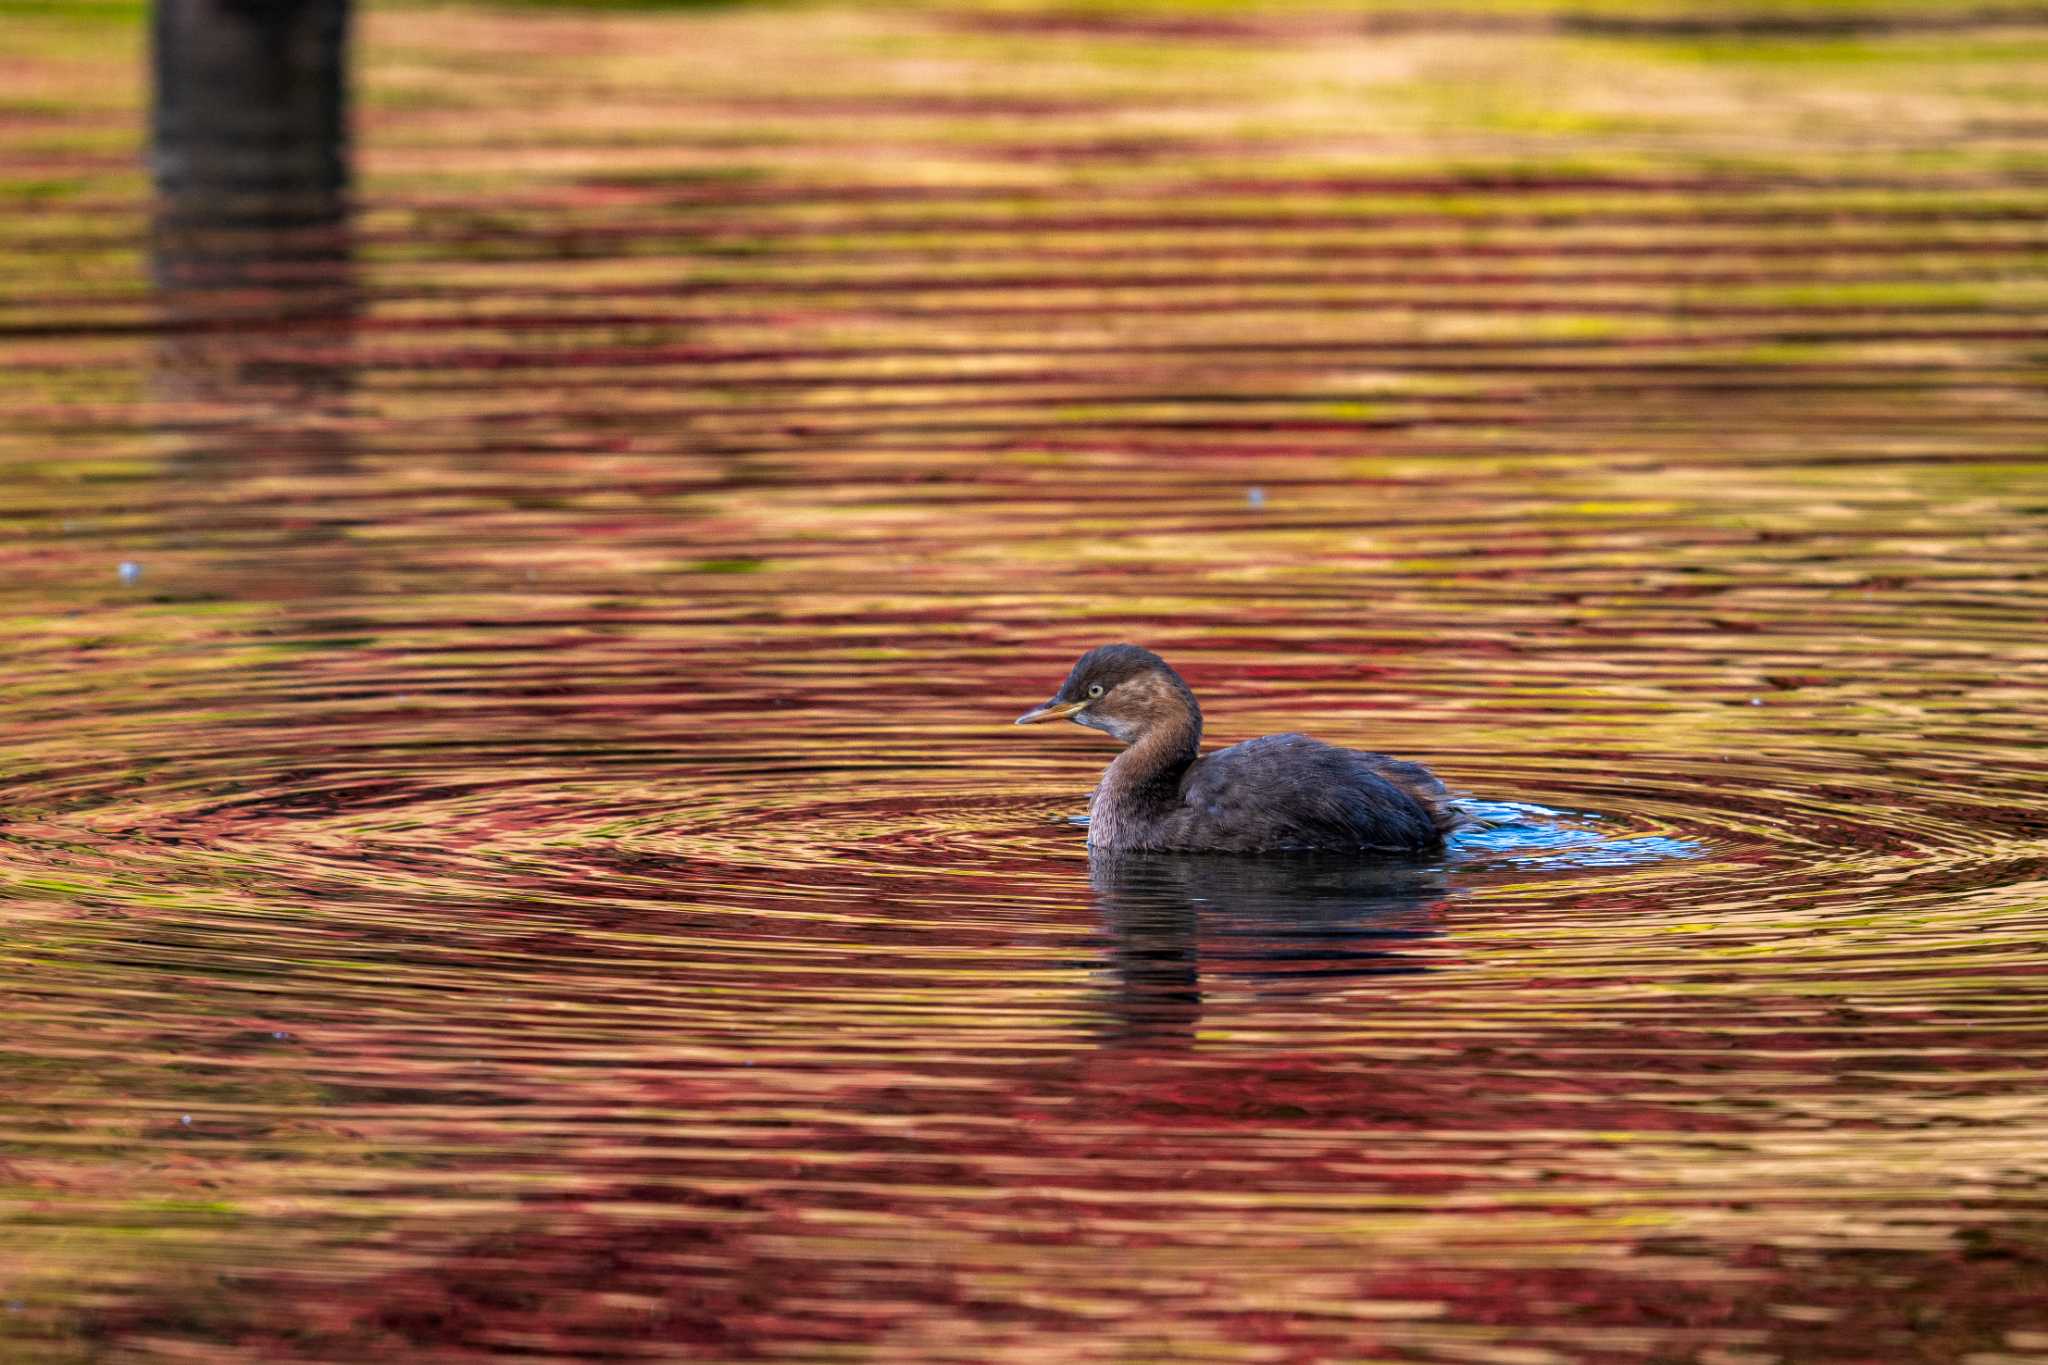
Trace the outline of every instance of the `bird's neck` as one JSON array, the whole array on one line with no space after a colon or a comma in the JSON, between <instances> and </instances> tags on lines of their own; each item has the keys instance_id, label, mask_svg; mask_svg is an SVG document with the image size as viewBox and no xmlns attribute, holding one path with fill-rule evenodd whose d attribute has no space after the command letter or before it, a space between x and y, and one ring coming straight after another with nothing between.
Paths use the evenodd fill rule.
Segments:
<instances>
[{"instance_id":1,"label":"bird's neck","mask_svg":"<svg viewBox=\"0 0 2048 1365\"><path fill-rule=\"evenodd\" d=\"M1120 828L1125 820L1151 806L1177 798L1180 778L1198 755L1202 729L1199 715L1185 713L1147 728L1109 765L1098 787L1091 815L1090 842L1112 847L1121 845Z\"/></svg>"}]
</instances>

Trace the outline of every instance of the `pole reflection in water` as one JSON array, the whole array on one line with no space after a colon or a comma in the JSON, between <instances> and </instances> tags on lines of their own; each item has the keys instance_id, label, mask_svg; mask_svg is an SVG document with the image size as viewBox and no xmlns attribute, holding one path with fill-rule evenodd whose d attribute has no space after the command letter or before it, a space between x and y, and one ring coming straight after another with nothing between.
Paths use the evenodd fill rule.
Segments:
<instances>
[{"instance_id":1,"label":"pole reflection in water","mask_svg":"<svg viewBox=\"0 0 2048 1365\"><path fill-rule=\"evenodd\" d=\"M348 7L342 0L308 0L256 6L229 0L164 0L156 7L152 166L157 192L150 249L161 324L150 383L154 396L174 413L164 424L180 438L178 455L187 471L219 473L218 460L232 456L237 473L325 475L347 469L349 452L339 421L352 385L349 345L359 305L349 220L344 62Z\"/></svg>"},{"instance_id":2,"label":"pole reflection in water","mask_svg":"<svg viewBox=\"0 0 2048 1365\"><path fill-rule=\"evenodd\" d=\"M1154 1046L1192 1043L1202 1015L1204 975L1264 994L1339 991L1365 977L1422 972L1428 965L1410 950L1419 942L1442 938L1441 913L1449 892L1440 864L1311 855L1284 858L1244 859L1188 854L1093 852L1090 858L1090 888L1097 911L1110 936L1109 957L1115 974L1106 1038L1113 1042Z\"/></svg>"}]
</instances>

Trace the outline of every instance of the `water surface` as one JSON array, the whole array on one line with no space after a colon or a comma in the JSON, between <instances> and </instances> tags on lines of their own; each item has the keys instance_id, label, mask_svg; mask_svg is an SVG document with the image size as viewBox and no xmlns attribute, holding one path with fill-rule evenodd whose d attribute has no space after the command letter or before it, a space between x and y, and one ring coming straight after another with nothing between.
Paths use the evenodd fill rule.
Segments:
<instances>
[{"instance_id":1,"label":"water surface","mask_svg":"<svg viewBox=\"0 0 2048 1365\"><path fill-rule=\"evenodd\" d=\"M1947 6L1726 34L1707 10L1474 10L1465 17L944 7L564 16L545 10L373 9L363 38L362 200L345 251L200 294L152 293L134 82L104 74L140 30L117 9L14 16L0 170L31 209L0 217L0 602L12 643L0 668L0 1344L25 1359L639 1358L916 1361L2013 1362L2048 1360L2048 692L2040 31ZM1287 728L1428 761L1494 818L1436 859L1410 864L1095 862L1073 822L1107 753L1091 731L1008 726L1096 642L1158 648L1197 688L1216 743Z\"/></svg>"}]
</instances>

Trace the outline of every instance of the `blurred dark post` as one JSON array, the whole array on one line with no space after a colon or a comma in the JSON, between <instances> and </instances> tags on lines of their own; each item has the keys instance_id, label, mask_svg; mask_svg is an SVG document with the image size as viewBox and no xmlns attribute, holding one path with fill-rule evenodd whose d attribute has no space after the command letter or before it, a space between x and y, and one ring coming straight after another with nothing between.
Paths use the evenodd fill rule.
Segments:
<instances>
[{"instance_id":1,"label":"blurred dark post","mask_svg":"<svg viewBox=\"0 0 2048 1365\"><path fill-rule=\"evenodd\" d=\"M345 69L349 0L158 0L154 17L154 171L159 192L175 200L230 195L282 199L339 195L348 181Z\"/></svg>"},{"instance_id":2,"label":"blurred dark post","mask_svg":"<svg viewBox=\"0 0 2048 1365\"><path fill-rule=\"evenodd\" d=\"M357 304L348 218L349 152L346 69L351 0L156 0L153 30L154 103L151 160L156 193L151 262L164 326L155 388L162 399L208 407L227 405L218 432L295 420L342 397L351 385L347 357ZM268 448L306 469L337 455L332 434L301 429L280 445L273 427Z\"/></svg>"}]
</instances>

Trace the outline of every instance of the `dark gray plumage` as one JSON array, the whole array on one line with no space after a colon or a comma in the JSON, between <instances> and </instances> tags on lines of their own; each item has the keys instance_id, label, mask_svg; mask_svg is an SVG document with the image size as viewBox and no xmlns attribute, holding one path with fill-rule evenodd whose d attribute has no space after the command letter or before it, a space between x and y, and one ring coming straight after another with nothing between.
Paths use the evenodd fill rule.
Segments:
<instances>
[{"instance_id":1,"label":"dark gray plumage","mask_svg":"<svg viewBox=\"0 0 2048 1365\"><path fill-rule=\"evenodd\" d=\"M1158 656L1135 645L1100 646L1082 657L1051 701L1019 718L1019 725L1063 718L1106 731L1128 747L1107 768L1092 803L1089 843L1103 849L1252 853L1297 850L1420 852L1440 847L1444 835L1462 823L1443 784L1422 765L1323 743L1299 734L1268 735L1201 756L1202 713L1186 683Z\"/></svg>"}]
</instances>

